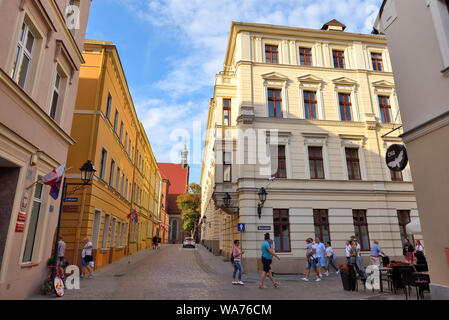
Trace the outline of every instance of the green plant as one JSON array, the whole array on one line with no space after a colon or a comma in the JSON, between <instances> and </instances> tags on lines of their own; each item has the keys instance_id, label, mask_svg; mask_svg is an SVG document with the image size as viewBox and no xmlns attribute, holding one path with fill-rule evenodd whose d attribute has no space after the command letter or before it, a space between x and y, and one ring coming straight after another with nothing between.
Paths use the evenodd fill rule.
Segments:
<instances>
[{"instance_id":1,"label":"green plant","mask_svg":"<svg viewBox=\"0 0 449 320\"><path fill-rule=\"evenodd\" d=\"M51 293L53 290L53 286L51 278L49 278L45 280L45 281L42 285L40 289L41 294L45 295Z\"/></svg>"}]
</instances>

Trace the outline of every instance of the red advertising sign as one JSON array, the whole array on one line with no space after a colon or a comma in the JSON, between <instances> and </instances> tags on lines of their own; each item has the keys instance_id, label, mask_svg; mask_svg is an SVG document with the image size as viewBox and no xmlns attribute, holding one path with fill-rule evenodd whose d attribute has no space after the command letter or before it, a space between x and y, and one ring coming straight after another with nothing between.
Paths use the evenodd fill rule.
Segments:
<instances>
[{"instance_id":1,"label":"red advertising sign","mask_svg":"<svg viewBox=\"0 0 449 320\"><path fill-rule=\"evenodd\" d=\"M16 225L15 232L24 232L24 223L17 222Z\"/></svg>"},{"instance_id":2,"label":"red advertising sign","mask_svg":"<svg viewBox=\"0 0 449 320\"><path fill-rule=\"evenodd\" d=\"M28 215L24 212L19 212L17 219L18 222L24 222L26 221L26 217Z\"/></svg>"}]
</instances>

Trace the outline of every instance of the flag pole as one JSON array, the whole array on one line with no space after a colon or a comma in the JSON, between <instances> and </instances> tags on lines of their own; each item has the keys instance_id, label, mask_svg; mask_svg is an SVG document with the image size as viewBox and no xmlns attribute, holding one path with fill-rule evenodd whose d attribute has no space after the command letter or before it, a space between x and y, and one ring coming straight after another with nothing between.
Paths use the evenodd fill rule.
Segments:
<instances>
[{"instance_id":1,"label":"flag pole","mask_svg":"<svg viewBox=\"0 0 449 320\"><path fill-rule=\"evenodd\" d=\"M28 190L34 186L36 184L43 181L42 178L40 178L27 187L24 189ZM63 174L64 174L69 170L73 168L71 167L65 169Z\"/></svg>"}]
</instances>

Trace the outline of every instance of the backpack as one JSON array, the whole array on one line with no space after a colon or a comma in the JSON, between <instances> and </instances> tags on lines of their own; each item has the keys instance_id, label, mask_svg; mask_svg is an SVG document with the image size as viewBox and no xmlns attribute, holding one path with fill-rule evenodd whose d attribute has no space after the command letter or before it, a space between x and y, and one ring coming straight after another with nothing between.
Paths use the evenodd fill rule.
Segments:
<instances>
[{"instance_id":1,"label":"backpack","mask_svg":"<svg viewBox=\"0 0 449 320\"><path fill-rule=\"evenodd\" d=\"M231 254L231 258L230 259L231 263L234 263L234 259L233 252Z\"/></svg>"}]
</instances>

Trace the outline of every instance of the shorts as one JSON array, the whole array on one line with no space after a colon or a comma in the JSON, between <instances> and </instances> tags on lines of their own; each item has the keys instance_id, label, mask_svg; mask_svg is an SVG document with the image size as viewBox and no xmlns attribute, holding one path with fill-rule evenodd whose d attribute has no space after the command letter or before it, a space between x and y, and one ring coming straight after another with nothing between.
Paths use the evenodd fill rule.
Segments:
<instances>
[{"instance_id":1,"label":"shorts","mask_svg":"<svg viewBox=\"0 0 449 320\"><path fill-rule=\"evenodd\" d=\"M263 271L268 273L269 271L270 273L271 267L272 259L267 259L263 257L262 256Z\"/></svg>"},{"instance_id":2,"label":"shorts","mask_svg":"<svg viewBox=\"0 0 449 320\"><path fill-rule=\"evenodd\" d=\"M317 266L314 259L312 258L310 258L310 260L306 262L306 269L309 270L310 270L312 266L313 266L313 267L315 271L317 270Z\"/></svg>"},{"instance_id":3,"label":"shorts","mask_svg":"<svg viewBox=\"0 0 449 320\"><path fill-rule=\"evenodd\" d=\"M326 266L325 262L325 258L323 257L318 257L318 261L319 260L317 264L317 266L324 267Z\"/></svg>"},{"instance_id":4,"label":"shorts","mask_svg":"<svg viewBox=\"0 0 449 320\"><path fill-rule=\"evenodd\" d=\"M86 261L83 257L81 262L83 267L89 266L89 262L87 261Z\"/></svg>"}]
</instances>

